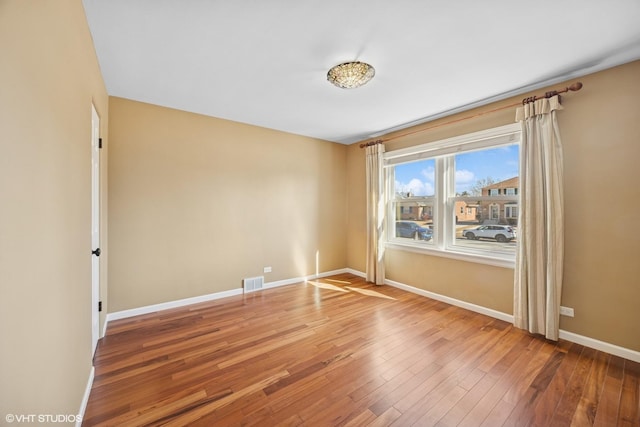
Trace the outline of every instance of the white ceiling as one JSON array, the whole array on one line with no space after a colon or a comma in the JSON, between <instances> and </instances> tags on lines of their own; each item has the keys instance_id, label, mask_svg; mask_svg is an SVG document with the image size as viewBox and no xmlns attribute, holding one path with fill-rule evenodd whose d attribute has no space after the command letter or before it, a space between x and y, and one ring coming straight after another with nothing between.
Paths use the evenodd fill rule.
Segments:
<instances>
[{"instance_id":1,"label":"white ceiling","mask_svg":"<svg viewBox=\"0 0 640 427\"><path fill-rule=\"evenodd\" d=\"M348 144L476 106L640 58L640 0L539 0L535 2L507 0L393 0L83 0L107 90L110 95ZM347 90L335 87L326 80L327 70L338 63L355 60L367 61L376 68L376 77L362 88Z\"/></svg>"}]
</instances>

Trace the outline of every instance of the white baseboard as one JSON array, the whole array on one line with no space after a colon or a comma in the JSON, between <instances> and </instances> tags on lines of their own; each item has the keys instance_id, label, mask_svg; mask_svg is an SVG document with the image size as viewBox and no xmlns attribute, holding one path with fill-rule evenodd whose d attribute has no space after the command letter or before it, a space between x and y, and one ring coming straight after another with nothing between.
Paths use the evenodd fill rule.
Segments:
<instances>
[{"instance_id":1,"label":"white baseboard","mask_svg":"<svg viewBox=\"0 0 640 427\"><path fill-rule=\"evenodd\" d=\"M324 277L341 274L349 272L347 268L342 269L334 270L317 274L311 275L271 282L266 282L264 285L264 289L272 288L282 286L304 282L308 280L312 280Z\"/></svg>"},{"instance_id":2,"label":"white baseboard","mask_svg":"<svg viewBox=\"0 0 640 427\"><path fill-rule=\"evenodd\" d=\"M513 315L508 314L484 307L428 291L417 288L387 279L385 279L385 284L395 287L420 295L440 301L508 322L513 324ZM563 330L559 330L559 338L617 356L640 363L640 352L595 339ZM353 270L349 270L350 273L364 277L364 273Z\"/></svg>"},{"instance_id":3,"label":"white baseboard","mask_svg":"<svg viewBox=\"0 0 640 427\"><path fill-rule=\"evenodd\" d=\"M558 336L562 339L607 353L640 363L640 352L629 349L609 343L570 332L561 329Z\"/></svg>"},{"instance_id":4,"label":"white baseboard","mask_svg":"<svg viewBox=\"0 0 640 427\"><path fill-rule=\"evenodd\" d=\"M108 322L135 316L184 306L218 299L242 294L243 290L240 288L194 297L177 300L131 309L106 314L105 329Z\"/></svg>"},{"instance_id":5,"label":"white baseboard","mask_svg":"<svg viewBox=\"0 0 640 427\"><path fill-rule=\"evenodd\" d=\"M443 302L475 312L508 322L513 323L513 317L512 315L481 306L435 293L417 288L387 279L385 279L385 284L401 289L436 300Z\"/></svg>"},{"instance_id":6,"label":"white baseboard","mask_svg":"<svg viewBox=\"0 0 640 427\"><path fill-rule=\"evenodd\" d=\"M112 321L174 308L178 308L184 306L198 303L205 302L242 294L244 290L240 288L200 296L177 300L131 309L106 314L105 323L103 329L103 336L106 334L107 324ZM264 289L272 288L282 286L298 283L323 277L345 273L349 269L340 269L312 275L270 282L265 282Z\"/></svg>"},{"instance_id":7,"label":"white baseboard","mask_svg":"<svg viewBox=\"0 0 640 427\"><path fill-rule=\"evenodd\" d=\"M416 294L463 308L511 323L513 323L513 316L509 314L501 312L481 306L456 299L432 292L421 289L395 281L389 279L385 279L385 284ZM347 267L346 272L366 279L366 273Z\"/></svg>"},{"instance_id":8,"label":"white baseboard","mask_svg":"<svg viewBox=\"0 0 640 427\"><path fill-rule=\"evenodd\" d=\"M80 406L78 413L76 414L80 416L80 419L77 419L75 425L77 427L81 427L82 421L84 417L89 398L92 387L95 374L95 367L92 366L89 374L89 378L85 390Z\"/></svg>"},{"instance_id":9,"label":"white baseboard","mask_svg":"<svg viewBox=\"0 0 640 427\"><path fill-rule=\"evenodd\" d=\"M349 268L347 268L346 267L345 272L348 273L358 276L362 278L366 278L366 274L363 272Z\"/></svg>"},{"instance_id":10,"label":"white baseboard","mask_svg":"<svg viewBox=\"0 0 640 427\"><path fill-rule=\"evenodd\" d=\"M108 314L106 314L105 317L105 319L102 330L102 335L101 333L100 338L103 338L106 334L107 327L108 321Z\"/></svg>"}]
</instances>

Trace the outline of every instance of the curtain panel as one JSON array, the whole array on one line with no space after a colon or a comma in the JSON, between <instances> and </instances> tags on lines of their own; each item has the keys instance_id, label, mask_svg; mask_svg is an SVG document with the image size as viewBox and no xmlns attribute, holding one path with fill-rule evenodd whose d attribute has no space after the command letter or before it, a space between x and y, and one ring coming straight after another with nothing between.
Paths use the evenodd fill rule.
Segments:
<instances>
[{"instance_id":1,"label":"curtain panel","mask_svg":"<svg viewBox=\"0 0 640 427\"><path fill-rule=\"evenodd\" d=\"M384 284L385 275L384 268L384 251L385 247L384 238L384 224L385 210L384 205L385 201L384 188L383 161L384 145L379 143L366 147L366 190L367 212L366 280L379 285Z\"/></svg>"},{"instance_id":2,"label":"curtain panel","mask_svg":"<svg viewBox=\"0 0 640 427\"><path fill-rule=\"evenodd\" d=\"M560 302L563 276L564 238L563 172L562 146L556 112L562 108L558 95L529 103L517 109L515 120L521 122L522 132L520 170L520 194L521 204L518 222L519 231L518 236L519 241L516 261L514 295L514 325L534 333L543 335L548 339L557 341L559 337Z\"/></svg>"}]
</instances>

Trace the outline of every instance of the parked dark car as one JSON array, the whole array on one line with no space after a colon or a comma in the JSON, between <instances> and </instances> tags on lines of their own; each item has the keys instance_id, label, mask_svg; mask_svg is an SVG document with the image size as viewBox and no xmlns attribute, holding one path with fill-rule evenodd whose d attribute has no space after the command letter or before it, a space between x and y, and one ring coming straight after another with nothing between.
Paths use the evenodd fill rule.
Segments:
<instances>
[{"instance_id":1,"label":"parked dark car","mask_svg":"<svg viewBox=\"0 0 640 427\"><path fill-rule=\"evenodd\" d=\"M481 238L494 239L499 242L508 242L512 240L516 237L515 231L512 227L504 225L483 225L476 228L464 231L462 236L472 240L477 240Z\"/></svg>"},{"instance_id":2,"label":"parked dark car","mask_svg":"<svg viewBox=\"0 0 640 427\"><path fill-rule=\"evenodd\" d=\"M422 227L413 222L407 221L397 221L396 224L396 237L411 238L415 240L421 240L428 241L432 239L433 235L431 230L427 228Z\"/></svg>"}]
</instances>

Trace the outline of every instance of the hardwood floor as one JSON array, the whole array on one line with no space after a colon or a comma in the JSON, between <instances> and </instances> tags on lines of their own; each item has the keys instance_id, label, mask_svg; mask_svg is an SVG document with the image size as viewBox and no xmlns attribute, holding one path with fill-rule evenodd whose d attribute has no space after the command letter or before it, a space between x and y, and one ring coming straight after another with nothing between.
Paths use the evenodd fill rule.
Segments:
<instances>
[{"instance_id":1,"label":"hardwood floor","mask_svg":"<svg viewBox=\"0 0 640 427\"><path fill-rule=\"evenodd\" d=\"M554 343L535 337L495 319L391 287L369 285L356 276L347 274L302 284L282 287L108 323L107 335L100 341L95 359L96 375L82 425L147 426L231 426L235 425L380 426L526 426L640 426L640 364L565 341Z\"/></svg>"}]
</instances>

